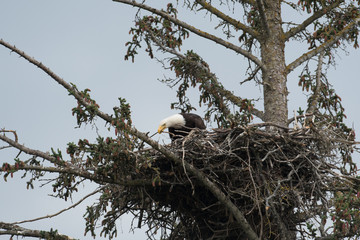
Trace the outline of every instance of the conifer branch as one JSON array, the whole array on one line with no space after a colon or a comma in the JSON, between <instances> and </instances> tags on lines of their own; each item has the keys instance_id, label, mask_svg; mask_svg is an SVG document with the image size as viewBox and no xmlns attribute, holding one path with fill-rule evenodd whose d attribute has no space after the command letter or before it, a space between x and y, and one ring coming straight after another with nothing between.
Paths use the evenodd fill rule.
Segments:
<instances>
[{"instance_id":1,"label":"conifer branch","mask_svg":"<svg viewBox=\"0 0 360 240\"><path fill-rule=\"evenodd\" d=\"M240 29L249 34L255 38L257 38L259 37L259 33L242 23L234 19L220 11L209 3L204 0L196 0L196 2L200 4L203 8L207 10L211 13L215 15L221 19L235 27L235 28Z\"/></svg>"},{"instance_id":2,"label":"conifer branch","mask_svg":"<svg viewBox=\"0 0 360 240\"><path fill-rule=\"evenodd\" d=\"M205 71L208 76L210 76L211 80L211 86L207 87L209 88L216 88L217 93L218 92L225 98L231 102L235 105L239 107L241 107L242 99L223 87L218 81L215 75L206 67L196 62L193 63L198 67ZM181 59L185 60L186 56L175 50L176 49L169 48L165 46L153 36L152 35L152 40L164 51L174 55ZM260 110L253 108L250 112L263 121L264 121L264 113ZM210 85L209 84L209 83L203 82L204 86ZM230 112L229 108L227 111Z\"/></svg>"},{"instance_id":3,"label":"conifer branch","mask_svg":"<svg viewBox=\"0 0 360 240\"><path fill-rule=\"evenodd\" d=\"M126 4L146 10L152 13L160 16L196 34L201 37L205 38L223 46L226 48L230 49L244 56L262 68L262 70L266 70L264 65L261 61L261 60L249 52L245 50L240 47L233 44L223 39L209 33L196 28L176 18L171 16L163 11L157 9L141 3L135 1L129 0L114 0L112 1Z\"/></svg>"},{"instance_id":4,"label":"conifer branch","mask_svg":"<svg viewBox=\"0 0 360 240\"><path fill-rule=\"evenodd\" d=\"M304 22L297 26L292 28L287 32L284 34L285 40L289 40L289 39L297 34L302 31L316 20L320 18L333 9L339 6L345 0L339 0L335 2L324 8L316 12L311 16L304 21Z\"/></svg>"},{"instance_id":5,"label":"conifer branch","mask_svg":"<svg viewBox=\"0 0 360 240\"><path fill-rule=\"evenodd\" d=\"M208 177L197 169L192 165L186 161L184 162L179 158L172 152L149 137L146 134L139 131L133 127L129 128L129 127L125 130L142 140L148 144L156 150L164 155L168 160L172 161L181 166L183 164L188 172L192 175L196 177L202 185L206 187L233 215L244 232L249 240L257 240L259 239L257 235L251 227L247 221L244 215L236 206L219 188L214 182L210 181ZM54 80L60 84L66 89L85 107L89 107L90 105L73 86L65 81L40 62L26 54L10 44L1 39L0 40L0 44L6 47L15 52L27 60L47 73ZM111 123L112 117L96 108L96 115L98 116L107 122ZM134 1L123 1L129 4L134 3Z\"/></svg>"},{"instance_id":6,"label":"conifer branch","mask_svg":"<svg viewBox=\"0 0 360 240\"><path fill-rule=\"evenodd\" d=\"M355 26L360 22L360 17L357 18L352 21L354 22L352 22L337 34L333 37L316 48L304 54L295 60L286 67L287 71L287 75L288 74L303 63L315 56L326 49L330 47L343 37L346 34Z\"/></svg>"}]
</instances>

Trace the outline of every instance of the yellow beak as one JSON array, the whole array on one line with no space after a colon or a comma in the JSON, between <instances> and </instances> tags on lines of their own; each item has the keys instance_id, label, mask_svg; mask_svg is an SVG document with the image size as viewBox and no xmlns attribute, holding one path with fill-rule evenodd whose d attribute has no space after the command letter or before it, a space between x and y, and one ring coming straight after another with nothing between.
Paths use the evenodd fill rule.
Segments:
<instances>
[{"instance_id":1,"label":"yellow beak","mask_svg":"<svg viewBox=\"0 0 360 240\"><path fill-rule=\"evenodd\" d=\"M166 127L166 125L164 124L162 125L160 125L158 129L158 133L161 134L163 132Z\"/></svg>"}]
</instances>

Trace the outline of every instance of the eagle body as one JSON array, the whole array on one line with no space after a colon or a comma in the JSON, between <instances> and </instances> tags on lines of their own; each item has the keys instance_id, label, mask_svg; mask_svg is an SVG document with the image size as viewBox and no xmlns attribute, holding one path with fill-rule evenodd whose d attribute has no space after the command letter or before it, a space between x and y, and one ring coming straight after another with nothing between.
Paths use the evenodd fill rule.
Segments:
<instances>
[{"instance_id":1,"label":"eagle body","mask_svg":"<svg viewBox=\"0 0 360 240\"><path fill-rule=\"evenodd\" d=\"M160 133L164 131L164 129L168 128L169 130L169 134L172 141L176 140L174 139L182 138L188 135L191 130L195 128L201 129L205 129L206 127L202 118L199 116L195 114L191 113L179 113L181 114L176 114L164 119L160 122L160 127L159 125L158 133Z\"/></svg>"}]
</instances>

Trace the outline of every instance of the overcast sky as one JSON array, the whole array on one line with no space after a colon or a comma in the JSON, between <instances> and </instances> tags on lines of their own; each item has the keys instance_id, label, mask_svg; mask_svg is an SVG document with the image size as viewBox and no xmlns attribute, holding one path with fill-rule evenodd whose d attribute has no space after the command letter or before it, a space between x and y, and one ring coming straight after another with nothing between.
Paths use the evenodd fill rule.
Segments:
<instances>
[{"instance_id":1,"label":"overcast sky","mask_svg":"<svg viewBox=\"0 0 360 240\"><path fill-rule=\"evenodd\" d=\"M165 75L170 76L156 60L150 60L142 48L134 63L123 60L126 50L125 43L132 38L128 33L137 10L131 7L110 1L76 0L51 1L47 0L2 0L0 4L0 37L42 62L65 80L76 84L79 89L90 88L92 97L97 101L103 111L111 113L113 107L118 105L118 97L125 97L131 106L133 122L140 131L155 133L160 120L177 111L170 110L170 103L176 100L176 92L158 81ZM7 49L0 46L0 128L16 130L19 138L19 142L31 148L48 151L52 148L64 150L68 142L77 142L79 138L95 139L97 135L96 129L91 126L76 128L76 120L71 114L71 108L76 107L76 101L67 94L66 90L39 69L30 64ZM0 221L11 222L52 214L72 204L48 196L51 192L51 187L46 185L43 189L26 190L26 180L20 178L21 173L17 173L15 177L6 183L0 178L1 197L0 202ZM246 97L256 98L261 97L261 89L252 85L240 86L239 82L246 78L245 71L248 63L243 57L207 41L202 42L195 36L185 41L184 50L193 49L203 57L227 88ZM338 94L342 97L348 118L347 122L359 132L360 116L358 105L360 101L360 80L360 51L349 47L348 54L340 51L337 57L337 66L330 69L328 77L337 89ZM62 233L79 239L93 239L89 236L83 237L85 221L82 216L85 212L86 205L90 205L96 198L92 198L81 204L76 210L72 210L59 217L22 225L29 228L47 230L52 227ZM305 106L305 97L297 86L298 81L297 73L289 75L289 112ZM131 218L123 217L119 223L119 238L144 239L144 230L136 230L134 235L128 231ZM0 166L5 162L11 162L18 152L10 149L0 151ZM287 48L287 64L301 54L298 47L292 45ZM74 197L73 203L92 191L95 185L90 184L83 187ZM113 134L106 131L102 121L97 121L97 127L101 135L105 136ZM179 14L179 18L190 21L194 26L198 23L188 14ZM168 141L168 137L155 135L154 140ZM0 240L9 239L9 236L0 236ZM199 108L198 115L204 115ZM206 22L207 18L200 17ZM164 0L163 7L167 6ZM197 101L196 94L193 99Z\"/></svg>"}]
</instances>

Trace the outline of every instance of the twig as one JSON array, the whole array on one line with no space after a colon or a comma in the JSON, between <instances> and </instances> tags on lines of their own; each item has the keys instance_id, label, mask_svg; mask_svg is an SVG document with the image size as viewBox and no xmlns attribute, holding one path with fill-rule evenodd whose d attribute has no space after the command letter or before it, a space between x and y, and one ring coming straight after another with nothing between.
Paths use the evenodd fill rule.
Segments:
<instances>
[{"instance_id":1,"label":"twig","mask_svg":"<svg viewBox=\"0 0 360 240\"><path fill-rule=\"evenodd\" d=\"M13 146L7 145L9 146L4 146L0 147L0 150L12 147Z\"/></svg>"},{"instance_id":2,"label":"twig","mask_svg":"<svg viewBox=\"0 0 360 240\"><path fill-rule=\"evenodd\" d=\"M260 231L262 234L263 224L263 217L260 205L260 201L258 193L257 186L253 177L252 171L253 173L253 171L251 163L251 158L249 150L249 140L247 140L246 145L247 149L246 151L248 159L248 164L249 168L248 169L250 178L253 185L253 189L255 194L255 198L254 200L258 208L259 213L261 221L260 220L261 226L261 231ZM262 235L260 235L259 238L262 239Z\"/></svg>"},{"instance_id":3,"label":"twig","mask_svg":"<svg viewBox=\"0 0 360 240\"><path fill-rule=\"evenodd\" d=\"M184 138L182 144L182 164L184 172L191 185L192 189L192 195L196 194L195 193L195 188L190 178L187 173L185 165L185 144L188 138L189 139L191 137L194 132L195 131L191 131L189 135Z\"/></svg>"},{"instance_id":4,"label":"twig","mask_svg":"<svg viewBox=\"0 0 360 240\"><path fill-rule=\"evenodd\" d=\"M251 73L249 77L244 80L240 82L240 86L241 85L247 82L252 80L256 75L260 69L260 68L258 65L252 73Z\"/></svg>"},{"instance_id":5,"label":"twig","mask_svg":"<svg viewBox=\"0 0 360 240\"><path fill-rule=\"evenodd\" d=\"M4 135L0 134L0 139L12 146L28 154L40 157L49 161L52 163L62 166L64 166L64 162L58 160L54 157L48 154L41 151L28 148L21 144L20 144L16 141L12 140Z\"/></svg>"},{"instance_id":6,"label":"twig","mask_svg":"<svg viewBox=\"0 0 360 240\"><path fill-rule=\"evenodd\" d=\"M269 122L262 122L264 123L260 123L250 124L248 125L247 128L258 127L272 126L283 129L288 131L291 129L287 127L285 127L283 126L275 123Z\"/></svg>"},{"instance_id":7,"label":"twig","mask_svg":"<svg viewBox=\"0 0 360 240\"><path fill-rule=\"evenodd\" d=\"M74 208L84 201L86 199L95 194L99 192L105 188L109 186L108 185L104 185L106 186L103 186L89 194L85 196L77 202L74 204L56 213L40 217L33 219L25 220L12 223L9 223L13 225L21 224L29 222L33 222L48 218L51 218L59 215L71 209L72 208Z\"/></svg>"},{"instance_id":8,"label":"twig","mask_svg":"<svg viewBox=\"0 0 360 240\"><path fill-rule=\"evenodd\" d=\"M148 180L136 179L132 180L124 179L116 179L116 180L109 178L101 177L100 175L92 174L86 170L68 166L68 167L64 168L58 167L50 167L31 165L23 165L19 164L18 166L10 165L10 169L23 170L27 171L30 170L41 172L58 173L65 173L72 174L79 177L93 181L100 184L116 184L122 186L152 186L152 180ZM167 184L165 181L161 183L166 186ZM3 172L2 168L0 168L0 172Z\"/></svg>"},{"instance_id":9,"label":"twig","mask_svg":"<svg viewBox=\"0 0 360 240\"><path fill-rule=\"evenodd\" d=\"M320 95L321 86L322 82L321 83L322 70L323 60L325 53L325 51L324 51L319 54L317 70L316 71L316 86L313 94L311 97L311 101L307 110L306 113L310 113L314 114L315 110L316 112L318 102Z\"/></svg>"},{"instance_id":10,"label":"twig","mask_svg":"<svg viewBox=\"0 0 360 240\"><path fill-rule=\"evenodd\" d=\"M1 129L0 132L7 133L5 132L10 132L14 134L15 138L15 142L18 142L18 137L16 131L12 130L9 130Z\"/></svg>"},{"instance_id":11,"label":"twig","mask_svg":"<svg viewBox=\"0 0 360 240\"><path fill-rule=\"evenodd\" d=\"M304 115L298 115L293 117L289 119L288 118L287 125L290 125L295 119L299 119L304 117ZM306 112L305 117L313 116L313 113L307 113Z\"/></svg>"}]
</instances>

